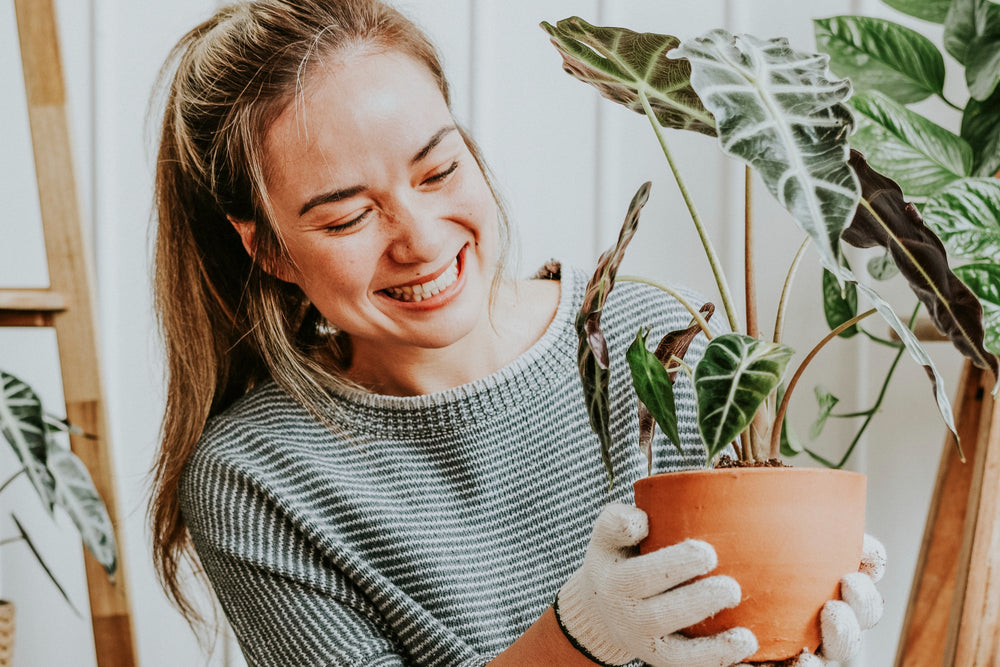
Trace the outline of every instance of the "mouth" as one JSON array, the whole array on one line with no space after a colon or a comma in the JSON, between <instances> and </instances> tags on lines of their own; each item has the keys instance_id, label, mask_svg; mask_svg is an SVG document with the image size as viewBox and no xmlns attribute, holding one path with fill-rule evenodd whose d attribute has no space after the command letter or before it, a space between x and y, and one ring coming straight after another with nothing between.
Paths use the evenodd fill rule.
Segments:
<instances>
[{"instance_id":1,"label":"mouth","mask_svg":"<svg viewBox=\"0 0 1000 667\"><path fill-rule=\"evenodd\" d=\"M459 281L465 252L465 247L461 250L451 263L428 278L421 279L421 281L380 290L381 293L396 301L407 303L419 303L423 301L427 301L446 293Z\"/></svg>"}]
</instances>

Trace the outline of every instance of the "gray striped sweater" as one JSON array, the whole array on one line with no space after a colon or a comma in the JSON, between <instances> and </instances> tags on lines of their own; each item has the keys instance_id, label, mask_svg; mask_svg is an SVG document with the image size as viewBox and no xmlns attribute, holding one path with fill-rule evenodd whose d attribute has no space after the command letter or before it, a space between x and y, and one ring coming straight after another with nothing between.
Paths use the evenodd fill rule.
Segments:
<instances>
[{"instance_id":1,"label":"gray striped sweater","mask_svg":"<svg viewBox=\"0 0 1000 667\"><path fill-rule=\"evenodd\" d=\"M486 378L440 393L405 398L360 393L332 395L329 413L339 432L327 429L272 382L258 387L210 422L184 472L180 487L181 508L197 552L250 665L482 665L512 643L551 603L559 587L580 564L596 514L608 501L632 502L631 482L646 474L644 457L638 452L636 404L623 354L641 325L654 327L650 340L687 325L690 316L675 300L646 285L618 283L601 318L612 352L613 460L617 483L609 489L596 438L589 426L576 366L575 319L588 275L566 268L557 313L541 339L514 362ZM657 470L701 465L705 454L695 431L693 390L683 372L676 387L683 456L658 435ZM687 354L692 361L701 356L705 342L700 335Z\"/></svg>"}]
</instances>

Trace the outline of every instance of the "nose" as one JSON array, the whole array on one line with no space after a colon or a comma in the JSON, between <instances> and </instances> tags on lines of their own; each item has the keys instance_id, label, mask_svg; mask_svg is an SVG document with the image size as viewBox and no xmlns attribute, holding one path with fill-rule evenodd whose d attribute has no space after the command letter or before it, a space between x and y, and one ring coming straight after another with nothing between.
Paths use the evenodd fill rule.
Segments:
<instances>
[{"instance_id":1,"label":"nose","mask_svg":"<svg viewBox=\"0 0 1000 667\"><path fill-rule=\"evenodd\" d=\"M393 261L402 264L411 264L429 262L440 259L445 244L447 224L427 202L421 202L419 196L396 200L389 213L387 222L389 237L388 254Z\"/></svg>"}]
</instances>

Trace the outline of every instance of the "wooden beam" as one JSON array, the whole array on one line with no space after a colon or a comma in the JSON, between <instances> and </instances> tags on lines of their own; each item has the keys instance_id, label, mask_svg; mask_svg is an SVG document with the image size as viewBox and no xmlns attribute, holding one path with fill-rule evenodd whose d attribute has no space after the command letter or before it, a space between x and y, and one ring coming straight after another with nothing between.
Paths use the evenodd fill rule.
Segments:
<instances>
[{"instance_id":1,"label":"wooden beam","mask_svg":"<svg viewBox=\"0 0 1000 667\"><path fill-rule=\"evenodd\" d=\"M52 316L57 338L68 421L97 436L97 441L71 435L71 446L90 471L97 490L106 505L118 537L119 568L113 582L88 551L85 557L97 662L102 667L129 667L137 662L123 557L125 551L121 536L108 425L103 397L96 330L90 253L82 233L69 138L65 93L53 0L14 0L18 29L42 221L52 290L64 295L71 307Z\"/></svg>"}]
</instances>

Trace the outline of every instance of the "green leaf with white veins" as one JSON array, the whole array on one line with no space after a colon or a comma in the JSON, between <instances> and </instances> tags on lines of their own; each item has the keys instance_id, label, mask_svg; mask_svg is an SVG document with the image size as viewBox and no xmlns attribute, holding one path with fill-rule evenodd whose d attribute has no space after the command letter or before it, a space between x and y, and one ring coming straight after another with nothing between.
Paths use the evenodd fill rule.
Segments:
<instances>
[{"instance_id":1,"label":"green leaf with white veins","mask_svg":"<svg viewBox=\"0 0 1000 667\"><path fill-rule=\"evenodd\" d=\"M44 412L39 397L28 385L12 375L0 371L0 431L9 444L24 467L28 478L51 515L55 499L55 485L47 466L47 435L44 419Z\"/></svg>"},{"instance_id":2,"label":"green leaf with white veins","mask_svg":"<svg viewBox=\"0 0 1000 667\"><path fill-rule=\"evenodd\" d=\"M715 135L715 121L689 84L690 66L686 61L672 60L664 55L679 44L679 39L673 36L651 33L638 33L624 28L594 26L575 16L558 21L555 26L545 22L540 24L562 56L564 70L576 78L595 87L603 96L641 114L645 114L638 93L643 91L660 124L667 128L689 129L711 136Z\"/></svg>"},{"instance_id":3,"label":"green leaf with white veins","mask_svg":"<svg viewBox=\"0 0 1000 667\"><path fill-rule=\"evenodd\" d=\"M950 183L971 173L974 152L965 140L877 92L870 91L856 94L850 102L858 115L859 129L850 140L851 146L867 156L870 165L896 181L907 196L928 196L942 189Z\"/></svg>"},{"instance_id":4,"label":"green leaf with white veins","mask_svg":"<svg viewBox=\"0 0 1000 667\"><path fill-rule=\"evenodd\" d=\"M830 79L826 56L793 51L784 39L765 41L746 35L736 37L726 31L714 30L684 43L671 54L691 61L691 83L715 118L722 151L744 160L759 172L768 188L814 242L824 265L837 266L840 262L839 236L850 222L859 197L859 187L853 171L847 165L848 154L847 137L854 124L850 113L842 103L851 93L850 81Z\"/></svg>"},{"instance_id":5,"label":"green leaf with white veins","mask_svg":"<svg viewBox=\"0 0 1000 667\"><path fill-rule=\"evenodd\" d=\"M694 382L697 397L699 430L708 450L709 462L749 425L761 404L780 383L793 350L787 346L738 334L725 334L712 339L695 369Z\"/></svg>"},{"instance_id":6,"label":"green leaf with white veins","mask_svg":"<svg viewBox=\"0 0 1000 667\"><path fill-rule=\"evenodd\" d=\"M945 21L944 44L949 53L965 66L966 81L973 98L979 100L987 99L994 91L1000 78L1000 6L987 0L954 0Z\"/></svg>"},{"instance_id":7,"label":"green leaf with white veins","mask_svg":"<svg viewBox=\"0 0 1000 667\"><path fill-rule=\"evenodd\" d=\"M976 295L983 307L983 322L985 331L984 342L984 347L993 354L1000 355L1000 263L976 263L956 267L955 272L959 277L972 291Z\"/></svg>"},{"instance_id":8,"label":"green leaf with white veins","mask_svg":"<svg viewBox=\"0 0 1000 667\"><path fill-rule=\"evenodd\" d=\"M951 255L957 258L972 260L982 259L996 262L1000 255L1000 178L971 178L957 181L925 203L922 210L925 224L937 234Z\"/></svg>"},{"instance_id":9,"label":"green leaf with white veins","mask_svg":"<svg viewBox=\"0 0 1000 667\"><path fill-rule=\"evenodd\" d=\"M110 576L115 572L117 565L115 539L112 524L104 504L98 495L86 467L72 452L55 447L49 447L49 468L55 481L56 501L68 514L78 529L84 544Z\"/></svg>"},{"instance_id":10,"label":"green leaf with white veins","mask_svg":"<svg viewBox=\"0 0 1000 667\"><path fill-rule=\"evenodd\" d=\"M933 94L942 95L945 77L944 57L931 41L917 32L887 20L858 16L839 16L814 20L814 30L818 49L831 55L830 67L838 75L850 78L856 90L877 90L903 104L920 101Z\"/></svg>"},{"instance_id":11,"label":"green leaf with white veins","mask_svg":"<svg viewBox=\"0 0 1000 667\"><path fill-rule=\"evenodd\" d=\"M951 5L951 0L882 0L885 4L903 13L935 23L941 24L945 21L949 8Z\"/></svg>"}]
</instances>

